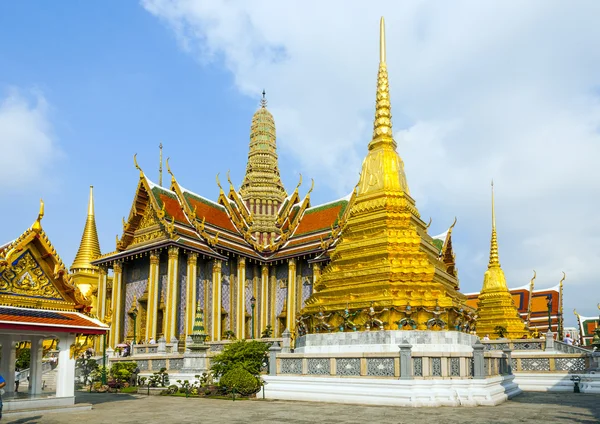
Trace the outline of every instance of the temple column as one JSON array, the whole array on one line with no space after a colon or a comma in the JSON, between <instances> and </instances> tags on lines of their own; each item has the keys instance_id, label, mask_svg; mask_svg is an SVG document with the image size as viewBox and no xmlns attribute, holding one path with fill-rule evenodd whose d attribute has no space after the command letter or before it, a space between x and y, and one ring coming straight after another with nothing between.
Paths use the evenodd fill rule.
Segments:
<instances>
[{"instance_id":1,"label":"temple column","mask_svg":"<svg viewBox=\"0 0 600 424\"><path fill-rule=\"evenodd\" d=\"M211 341L217 341L221 340L221 312L222 302L221 279L221 260L215 259L213 264L212 273L212 282L213 286L212 295L212 305L211 314L212 318Z\"/></svg>"},{"instance_id":2,"label":"temple column","mask_svg":"<svg viewBox=\"0 0 600 424\"><path fill-rule=\"evenodd\" d=\"M319 263L313 263L313 282L312 293L314 293L317 291L315 290L316 284L321 275L321 264Z\"/></svg>"},{"instance_id":3,"label":"temple column","mask_svg":"<svg viewBox=\"0 0 600 424\"><path fill-rule=\"evenodd\" d=\"M122 266L121 262L117 261L113 263L113 271L114 273L113 277L112 298L111 302L112 308L112 316L110 336L110 341L109 345L114 349L119 342L120 344L121 330L123 327L123 315L122 311L123 307L122 302L123 298L122 291Z\"/></svg>"},{"instance_id":4,"label":"temple column","mask_svg":"<svg viewBox=\"0 0 600 424\"><path fill-rule=\"evenodd\" d=\"M269 268L268 264L262 264L261 271L261 288L260 311L260 318L259 337L263 329L265 329L268 324L267 320L268 312L268 288L269 272Z\"/></svg>"},{"instance_id":5,"label":"temple column","mask_svg":"<svg viewBox=\"0 0 600 424\"><path fill-rule=\"evenodd\" d=\"M296 304L296 259L292 258L288 260L288 271L287 294L287 305L286 328L291 332L293 332L295 326Z\"/></svg>"},{"instance_id":6,"label":"temple column","mask_svg":"<svg viewBox=\"0 0 600 424\"><path fill-rule=\"evenodd\" d=\"M44 338L40 336L31 336L30 361L29 387L28 391L30 395L35 395L41 394L42 390L42 368L43 346L43 342Z\"/></svg>"},{"instance_id":7,"label":"temple column","mask_svg":"<svg viewBox=\"0 0 600 424\"><path fill-rule=\"evenodd\" d=\"M98 319L104 322L106 319L107 310L106 312L107 296L107 270L106 266L99 266L99 271L97 291L97 295L96 314ZM95 348L96 352L100 352L102 348L102 337L97 337L95 343Z\"/></svg>"},{"instance_id":8,"label":"temple column","mask_svg":"<svg viewBox=\"0 0 600 424\"><path fill-rule=\"evenodd\" d=\"M0 341L2 347L0 363L0 373L5 379L6 385L4 390L8 393L13 393L15 390L15 375L16 353L17 343L12 335L3 335Z\"/></svg>"},{"instance_id":9,"label":"temple column","mask_svg":"<svg viewBox=\"0 0 600 424\"><path fill-rule=\"evenodd\" d=\"M179 248L173 246L168 249L167 296L165 304L165 315L166 319L165 324L165 338L168 343L171 343L177 341L177 330L176 326L177 320L178 290L178 264Z\"/></svg>"},{"instance_id":10,"label":"temple column","mask_svg":"<svg viewBox=\"0 0 600 424\"><path fill-rule=\"evenodd\" d=\"M194 323L197 300L197 290L196 286L197 272L197 265L198 253L188 253L187 262L186 298L187 306L185 317L185 335L188 336L192 334Z\"/></svg>"},{"instance_id":11,"label":"temple column","mask_svg":"<svg viewBox=\"0 0 600 424\"><path fill-rule=\"evenodd\" d=\"M295 313L300 310L302 309L302 299L303 295L302 288L303 283L302 274L302 262L298 261L297 264L297 273L295 289L296 291L296 306Z\"/></svg>"},{"instance_id":12,"label":"temple column","mask_svg":"<svg viewBox=\"0 0 600 424\"><path fill-rule=\"evenodd\" d=\"M269 284L269 290L271 294L269 300L270 316L269 323L273 330L273 336L275 336L277 327L276 322L276 307L277 295L276 270L276 266L271 266L271 272Z\"/></svg>"},{"instance_id":13,"label":"temple column","mask_svg":"<svg viewBox=\"0 0 600 424\"><path fill-rule=\"evenodd\" d=\"M245 298L246 265L244 257L238 257L237 264L237 302L236 306L237 315L236 337L240 340L245 339L245 317L246 315Z\"/></svg>"},{"instance_id":14,"label":"temple column","mask_svg":"<svg viewBox=\"0 0 600 424\"><path fill-rule=\"evenodd\" d=\"M70 346L75 342L75 338L74 334L68 333L64 333L60 338L58 346L59 351L58 358L58 364L56 378L56 397L74 397L75 366L76 358L71 357Z\"/></svg>"},{"instance_id":15,"label":"temple column","mask_svg":"<svg viewBox=\"0 0 600 424\"><path fill-rule=\"evenodd\" d=\"M159 296L159 254L156 252L150 252L150 263L147 292L148 291L147 309L146 328L145 338L148 342L152 340L156 341L157 333L158 304Z\"/></svg>"}]
</instances>

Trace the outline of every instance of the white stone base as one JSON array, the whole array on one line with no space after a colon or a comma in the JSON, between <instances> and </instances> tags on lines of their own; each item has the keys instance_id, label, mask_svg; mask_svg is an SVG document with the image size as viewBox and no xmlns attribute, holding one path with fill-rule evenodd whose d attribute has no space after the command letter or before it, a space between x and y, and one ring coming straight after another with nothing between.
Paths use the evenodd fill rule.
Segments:
<instances>
[{"instance_id":1,"label":"white stone base","mask_svg":"<svg viewBox=\"0 0 600 424\"><path fill-rule=\"evenodd\" d=\"M335 354L340 353L373 352L398 352L398 345L407 342L411 344L413 352L440 352L444 353L467 352L473 352L472 345L477 341L478 337L473 335L455 331L425 331L413 330L409 331L397 330L371 330L373 331L339 332L308 334L299 338L296 342L295 353L326 353Z\"/></svg>"},{"instance_id":2,"label":"white stone base","mask_svg":"<svg viewBox=\"0 0 600 424\"><path fill-rule=\"evenodd\" d=\"M23 398L5 399L3 402L3 412L31 410L41 410L51 408L67 408L72 407L75 403L75 397L38 396L29 398Z\"/></svg>"},{"instance_id":3,"label":"white stone base","mask_svg":"<svg viewBox=\"0 0 600 424\"><path fill-rule=\"evenodd\" d=\"M574 382L570 379L574 376L578 376L581 378L580 385L580 389L581 393L591 393L600 394L600 374L579 374L557 373L532 373L516 372L514 382L518 385L520 389L526 392L574 392Z\"/></svg>"},{"instance_id":4,"label":"white stone base","mask_svg":"<svg viewBox=\"0 0 600 424\"><path fill-rule=\"evenodd\" d=\"M262 376L266 383L264 396L269 399L327 402L395 406L429 407L434 406L461 406L498 405L522 392L513 381L513 376L497 377L479 380L471 379L402 380L366 378L314 377L289 376ZM256 397L263 397L260 392Z\"/></svg>"}]
</instances>

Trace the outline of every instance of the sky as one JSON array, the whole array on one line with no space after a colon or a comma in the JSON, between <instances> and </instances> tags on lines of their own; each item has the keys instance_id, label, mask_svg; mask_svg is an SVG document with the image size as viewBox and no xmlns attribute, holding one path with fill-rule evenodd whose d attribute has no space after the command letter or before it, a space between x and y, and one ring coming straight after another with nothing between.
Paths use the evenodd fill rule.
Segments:
<instances>
[{"instance_id":1,"label":"sky","mask_svg":"<svg viewBox=\"0 0 600 424\"><path fill-rule=\"evenodd\" d=\"M494 179L500 259L510 288L526 285L537 270L536 289L555 286L565 271L565 317L568 324L574 324L573 307L583 316L597 316L600 291L598 276L600 233L600 180L596 173L600 147L600 49L599 2L581 1L576 8L559 1L436 2L352 1L223 1L159 0L86 2L0 1L0 223L0 242L12 240L34 222L41 197L45 203L44 228L64 261L72 264L85 223L89 186L94 185L96 220L103 253L114 250L122 219L129 214L138 180L132 155L151 179L158 180L159 142L180 184L215 201L218 193L214 175L228 173L239 188L245 171L251 119L264 88L276 122L280 170L284 184L291 192L302 172L305 194L314 178L313 205L343 197L355 186L372 132L378 59L379 17L385 16L394 133L412 194L425 221L432 217L431 235L443 233L457 216L453 237L462 292L479 292L487 265L491 228L490 183Z\"/></svg>"}]
</instances>

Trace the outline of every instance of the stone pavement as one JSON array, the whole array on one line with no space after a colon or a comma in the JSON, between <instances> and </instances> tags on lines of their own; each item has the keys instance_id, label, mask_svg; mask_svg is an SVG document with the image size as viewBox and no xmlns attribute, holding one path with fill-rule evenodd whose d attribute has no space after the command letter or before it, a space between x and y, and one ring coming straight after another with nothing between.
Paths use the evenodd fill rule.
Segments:
<instances>
[{"instance_id":1,"label":"stone pavement","mask_svg":"<svg viewBox=\"0 0 600 424\"><path fill-rule=\"evenodd\" d=\"M94 403L94 410L78 413L55 413L25 418L8 418L6 422L15 424L58 423L87 423L91 424L146 423L174 424L191 423L285 423L300 424L335 423L413 423L424 424L428 423L457 424L471 423L475 424L492 423L600 423L600 395L564 393L525 393L499 406L468 408L462 407L412 408L348 405L325 403L249 400L232 402L225 400L117 394L97 394L77 393L77 401Z\"/></svg>"}]
</instances>

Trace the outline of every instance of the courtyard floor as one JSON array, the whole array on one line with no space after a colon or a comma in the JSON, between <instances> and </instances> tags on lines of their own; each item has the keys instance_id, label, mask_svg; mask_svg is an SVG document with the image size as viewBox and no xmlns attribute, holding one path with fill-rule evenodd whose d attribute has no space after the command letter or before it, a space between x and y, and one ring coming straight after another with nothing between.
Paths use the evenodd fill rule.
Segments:
<instances>
[{"instance_id":1,"label":"courtyard floor","mask_svg":"<svg viewBox=\"0 0 600 424\"><path fill-rule=\"evenodd\" d=\"M54 413L23 418L7 418L6 422L14 424L27 424L46 423L50 424L77 423L102 424L135 423L158 423L162 424L177 423L274 423L311 424L322 423L414 423L423 424L432 423L451 424L478 423L600 423L600 395L564 393L524 393L499 406L468 408L463 407L413 408L369 406L323 403L251 400L234 401L206 399L118 394L99 394L77 393L77 403L93 403L92 411L73 413Z\"/></svg>"}]
</instances>

